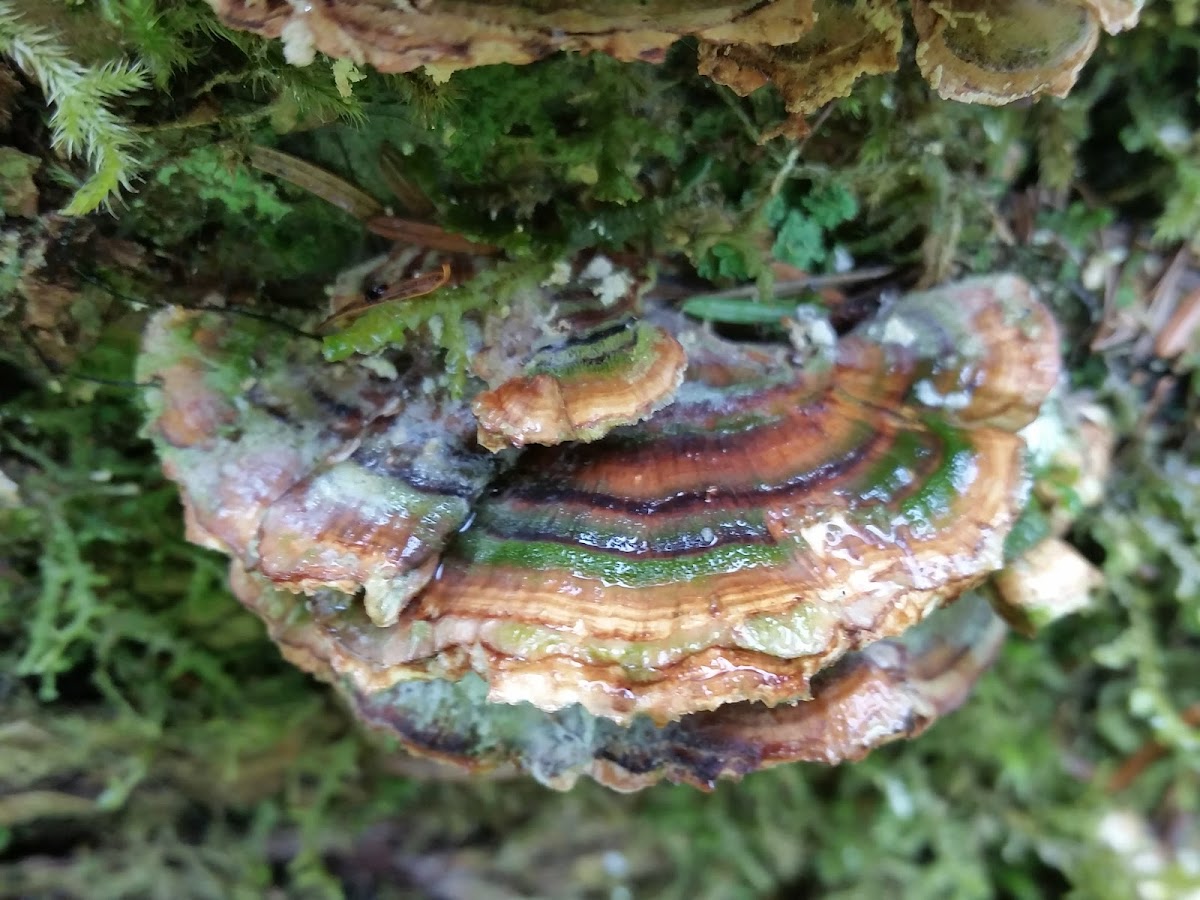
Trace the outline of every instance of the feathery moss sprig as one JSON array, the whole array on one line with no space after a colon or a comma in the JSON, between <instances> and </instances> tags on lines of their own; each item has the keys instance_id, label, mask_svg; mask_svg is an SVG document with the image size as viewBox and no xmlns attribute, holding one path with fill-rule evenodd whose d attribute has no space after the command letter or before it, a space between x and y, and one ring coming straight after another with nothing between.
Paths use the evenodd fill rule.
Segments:
<instances>
[{"instance_id":1,"label":"feathery moss sprig","mask_svg":"<svg viewBox=\"0 0 1200 900\"><path fill-rule=\"evenodd\" d=\"M111 200L120 190L129 188L139 168L137 153L140 141L132 127L110 108L110 101L147 86L147 75L141 65L113 60L99 67L87 67L74 61L53 33L24 21L12 3L0 0L0 54L9 56L23 72L42 87L49 105L53 148L67 155L86 159L92 171L63 211L69 215L81 215L92 211Z\"/></svg>"}]
</instances>

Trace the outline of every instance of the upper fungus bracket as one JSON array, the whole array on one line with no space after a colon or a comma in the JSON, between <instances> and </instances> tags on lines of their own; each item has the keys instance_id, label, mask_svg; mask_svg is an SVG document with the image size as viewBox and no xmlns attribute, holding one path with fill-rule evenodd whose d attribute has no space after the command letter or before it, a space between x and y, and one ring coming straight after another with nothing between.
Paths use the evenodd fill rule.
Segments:
<instances>
[{"instance_id":1,"label":"upper fungus bracket","mask_svg":"<svg viewBox=\"0 0 1200 900\"><path fill-rule=\"evenodd\" d=\"M924 76L943 98L1000 106L1020 98L1043 93L1063 97L1075 83L1078 73L1095 48L1099 33L1095 17L1085 6L1060 0L1014 0L997 3L982 3L977 0L947 4L914 0L911 11L918 35L917 62Z\"/></svg>"},{"instance_id":2,"label":"upper fungus bracket","mask_svg":"<svg viewBox=\"0 0 1200 900\"><path fill-rule=\"evenodd\" d=\"M803 119L832 100L849 95L856 81L862 76L883 74L897 69L899 51L903 43L903 18L894 0L855 0L849 4L832 0L817 0L814 12L815 26L797 41L779 45L745 39L735 42L705 42L700 45L699 72L744 96L770 83L779 91L792 118L774 132L799 136L808 130Z\"/></svg>"},{"instance_id":3,"label":"upper fungus bracket","mask_svg":"<svg viewBox=\"0 0 1200 900\"><path fill-rule=\"evenodd\" d=\"M811 0L620 0L562 4L558 6L486 0L439 0L418 4L398 4L389 0L333 0L318 4L303 3L263 4L254 0L208 0L225 24L284 40L289 60L300 65L311 61L315 51L372 65L383 72L408 72L422 67L442 79L460 69L500 63L525 64L563 50L601 52L624 61L661 61L672 42L689 35L721 42L786 43L797 39L812 26Z\"/></svg>"},{"instance_id":4,"label":"upper fungus bracket","mask_svg":"<svg viewBox=\"0 0 1200 900\"><path fill-rule=\"evenodd\" d=\"M903 41L903 6L895 0L702 0L618 0L603 4L538 4L536 9L514 2L434 2L398 5L388 0L333 0L319 4L261 4L247 0L209 0L226 24L283 39L289 60L304 65L316 51L373 65L383 72L406 72L422 67L439 79L461 69L498 63L526 64L560 50L599 51L621 60L660 62L672 42L686 35L699 40L699 72L743 95L773 83L783 96L790 118L768 135L800 135L807 129L803 119L831 100L848 95L858 77L895 71ZM1136 24L1142 0L915 0L910 9L918 37L916 60L921 73L943 98L995 105L1045 93L1063 97L1096 47L1100 27L1113 34Z\"/></svg>"},{"instance_id":5,"label":"upper fungus bracket","mask_svg":"<svg viewBox=\"0 0 1200 900\"><path fill-rule=\"evenodd\" d=\"M1130 27L1136 22L1141 3L1134 0L942 0L912 0L912 14L918 37L916 59L921 72L942 97L968 102L998 105L1045 93L1062 98L1069 92L1096 46L1101 26L1111 34Z\"/></svg>"}]
</instances>

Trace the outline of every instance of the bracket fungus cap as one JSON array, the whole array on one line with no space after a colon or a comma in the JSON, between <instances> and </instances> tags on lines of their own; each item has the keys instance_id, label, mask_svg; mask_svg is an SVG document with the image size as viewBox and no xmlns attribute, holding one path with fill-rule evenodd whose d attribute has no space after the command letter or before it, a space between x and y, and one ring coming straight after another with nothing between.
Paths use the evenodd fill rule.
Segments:
<instances>
[{"instance_id":1,"label":"bracket fungus cap","mask_svg":"<svg viewBox=\"0 0 1200 900\"><path fill-rule=\"evenodd\" d=\"M415 679L483 676L492 702L529 703L548 712L574 706L623 724L644 716L659 724L745 700L774 705L808 699L813 678L848 653L904 632L1002 566L1004 542L1030 494L1018 429L1032 417L1058 374L1057 330L1024 281L998 275L902 299L840 342L829 360L798 368L787 348L738 346L667 313L650 317L688 353L690 368L672 403L644 422L616 428L593 442L531 449L504 460L473 444L467 402L421 395L428 360L409 359L399 381L384 381L362 366L324 364L302 348L278 350L245 375L246 359L221 359L238 348L233 325L178 313L157 316L148 333L144 378L183 366L206 374L201 386L172 392L170 377L150 427L200 532L245 568L284 589L315 594L309 606L330 671L369 694ZM207 439L181 448L171 443L166 425L178 403L191 404L222 425ZM348 393L346 402L327 400L326 377ZM1023 378L1004 375L1020 364Z\"/></svg>"},{"instance_id":2,"label":"bracket fungus cap","mask_svg":"<svg viewBox=\"0 0 1200 900\"><path fill-rule=\"evenodd\" d=\"M147 433L157 442L165 474L180 485L190 540L224 552L288 590L306 591L327 587L351 593L364 589L367 611L379 626L395 621L400 609L433 576L443 543L468 519L472 503L494 474L496 462L474 446L474 423L465 402L425 395L421 365L410 365L398 381L381 377L369 366L323 362L315 343L285 342L257 327L209 313L171 309L150 318L138 367L143 378L161 380L162 391L152 392Z\"/></svg>"},{"instance_id":3,"label":"bracket fungus cap","mask_svg":"<svg viewBox=\"0 0 1200 900\"><path fill-rule=\"evenodd\" d=\"M848 96L859 77L889 73L897 68L903 37L903 15L893 0L856 0L846 3L829 0L816 3L814 28L799 40L778 46L749 41L733 43L701 42L698 72L744 96L769 83L779 91L793 120L779 129L780 133L805 131L802 117L815 112L833 99Z\"/></svg>"},{"instance_id":4,"label":"bracket fungus cap","mask_svg":"<svg viewBox=\"0 0 1200 900\"><path fill-rule=\"evenodd\" d=\"M527 451L475 504L472 524L446 547L436 576L402 613L394 630L379 631L339 609L318 617L340 645L340 672L364 690L376 690L421 674L458 678L473 670L487 677L493 702L529 702L549 711L579 703L593 714L625 722L642 713L659 722L745 699L773 704L807 696L811 677L851 650L901 632L1002 566L1003 542L1029 496L1021 439L1013 432L1031 418L1058 376L1057 330L1024 281L1002 275L907 298L843 341L829 368L797 369L782 351L746 350L704 334L679 332L692 363L673 403L646 422L587 444ZM1005 374L1017 362L1023 378Z\"/></svg>"},{"instance_id":5,"label":"bracket fungus cap","mask_svg":"<svg viewBox=\"0 0 1200 900\"><path fill-rule=\"evenodd\" d=\"M512 311L490 330L474 360L474 371L490 385L472 400L480 444L493 451L530 444L550 445L597 440L617 426L638 423L671 402L681 383L687 362L681 344L663 328L636 318L648 279L614 263L605 256L571 267L565 285L546 285L555 288L550 298L528 298L523 309ZM553 309L548 321L541 308L548 304Z\"/></svg>"}]
</instances>

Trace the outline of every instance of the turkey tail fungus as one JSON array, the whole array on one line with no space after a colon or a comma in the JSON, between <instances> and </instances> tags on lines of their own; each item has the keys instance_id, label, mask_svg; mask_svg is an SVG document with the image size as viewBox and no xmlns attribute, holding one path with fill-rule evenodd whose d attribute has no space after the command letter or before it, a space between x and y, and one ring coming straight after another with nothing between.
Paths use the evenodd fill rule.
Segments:
<instances>
[{"instance_id":1,"label":"turkey tail fungus","mask_svg":"<svg viewBox=\"0 0 1200 900\"><path fill-rule=\"evenodd\" d=\"M679 0L614 0L608 3L436 1L403 5L383 0L329 0L323 3L261 3L256 0L208 0L225 24L283 40L288 61L302 65L312 61L315 51L371 65L384 72L408 72L420 68L441 79L458 70L497 63L527 64L561 50L605 53L619 60L661 62L671 44L685 36L698 41L700 73L744 95L771 83L780 91L791 118L768 135L805 133L804 119L835 98L847 96L859 77L894 72L899 66L907 10L895 0L710 0L686 3ZM940 3L912 0L911 15L918 39L916 57L920 72L942 97L973 103L1002 104L1044 93L1064 97L1095 49L1101 28L1112 34L1133 27L1141 10L1140 0L957 0Z\"/></svg>"},{"instance_id":2,"label":"turkey tail fungus","mask_svg":"<svg viewBox=\"0 0 1200 900\"><path fill-rule=\"evenodd\" d=\"M853 760L886 740L913 735L960 702L998 647L1004 628L973 590L1004 568L1010 534L1034 499L1034 474L1023 435L1061 378L1057 327L1028 284L1011 274L979 278L895 300L847 336L798 360L791 346L731 342L653 302L639 309L634 278L599 305L589 263L472 324L476 376L463 398L438 385L436 356L412 347L368 361L323 362L309 343L258 343L243 323L173 310L154 317L147 333L139 378L161 378L148 425L169 476L181 486L191 538L231 555L234 590L294 663L337 685L356 714L414 751L474 770L516 767L559 787L583 773L623 790L664 778L703 785L787 760ZM525 433L492 426L498 384L526 388L544 374L556 380L557 405L525 404ZM624 409L592 429L577 426L575 409ZM556 437L524 450L543 425Z\"/></svg>"}]
</instances>

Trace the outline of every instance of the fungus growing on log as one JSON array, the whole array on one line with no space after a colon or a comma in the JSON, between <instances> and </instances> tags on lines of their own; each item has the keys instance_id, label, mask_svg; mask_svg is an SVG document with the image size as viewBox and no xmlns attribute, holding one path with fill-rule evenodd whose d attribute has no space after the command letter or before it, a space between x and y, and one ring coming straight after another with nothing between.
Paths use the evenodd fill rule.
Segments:
<instances>
[{"instance_id":1,"label":"fungus growing on log","mask_svg":"<svg viewBox=\"0 0 1200 900\"><path fill-rule=\"evenodd\" d=\"M304 65L316 51L372 65L384 72L406 72L422 67L439 78L464 68L499 63L526 64L561 50L600 51L621 60L661 62L670 44L684 35L698 39L700 72L744 95L769 83L778 87L791 118L772 133L803 133L804 118L834 98L846 96L859 77L895 71L903 41L904 8L895 0L770 0L754 3L735 0L572 3L472 2L468 0L440 0L414 5L377 0L332 0L319 4L264 4L250 0L209 0L225 24L284 39L288 59ZM912 17L918 37L917 62L921 73L944 98L995 105L1045 93L1061 97L1070 90L1096 46L1100 27L1112 34L1133 27L1141 9L1139 0L958 0L936 3L912 0Z\"/></svg>"},{"instance_id":2,"label":"fungus growing on log","mask_svg":"<svg viewBox=\"0 0 1200 900\"><path fill-rule=\"evenodd\" d=\"M662 61L668 47L681 37L692 36L725 42L784 43L796 40L812 26L811 0L698 0L615 0L581 3L530 3L519 0L439 0L418 4L398 4L388 0L329 0L320 4L262 3L255 0L208 0L225 24L284 40L290 61L301 63L311 60L314 50L371 65L384 72L407 72L422 67L441 76L465 68L500 63L525 64L562 50L599 51L624 61Z\"/></svg>"},{"instance_id":3,"label":"fungus growing on log","mask_svg":"<svg viewBox=\"0 0 1200 900\"><path fill-rule=\"evenodd\" d=\"M932 657L903 635L1003 567L1006 540L1029 500L1031 482L1018 429L1032 421L1059 376L1058 330L1025 281L997 275L899 299L823 353L798 363L789 347L728 342L671 311L654 307L630 325L666 335L687 356L687 375L666 407L590 440L494 454L474 441L470 401L480 398L452 399L436 389L434 360L413 350L386 365L326 364L300 343L254 352L237 325L209 314L160 313L148 331L141 376L163 378L148 428L163 453L165 472L182 486L193 537L230 554L240 597L263 617L291 660L337 683L367 720L412 722L406 704L423 690L436 700L467 688L416 688L415 682L475 684L490 704L528 705L544 716L586 716L623 748L634 733L656 735L643 767L621 763L601 780L635 786L660 775L707 784L725 770L677 768L669 748L686 746L694 761L745 739L759 761L727 770L736 775L773 760L854 757L888 735L899 735L946 709L939 672L961 687L973 679L990 651L972 657L956 632L929 625L957 650ZM529 342L503 340L504 327L528 335L531 317L510 315L479 326L481 374L504 373L498 347L524 346L526 354L508 368L524 372ZM887 727L853 724L869 698L887 694L910 711Z\"/></svg>"},{"instance_id":4,"label":"fungus growing on log","mask_svg":"<svg viewBox=\"0 0 1200 900\"><path fill-rule=\"evenodd\" d=\"M850 3L828 2L817 3L815 27L800 40L780 46L757 43L702 43L699 56L700 73L744 96L770 83L779 91L793 119L780 130L804 133L803 117L815 112L832 99L847 96L858 78L896 71L903 39L904 16L894 0L856 0Z\"/></svg>"},{"instance_id":5,"label":"fungus growing on log","mask_svg":"<svg viewBox=\"0 0 1200 900\"><path fill-rule=\"evenodd\" d=\"M259 341L239 323L215 314L196 315L173 309L154 318L147 332L141 366L148 376L162 379L163 392L151 394L152 426L166 474L180 484L190 540L221 550L290 590L328 587L352 593L363 589L367 611L379 626L394 622L400 608L433 576L443 544L469 517L471 506L495 472L494 461L475 447L474 422L465 402L425 395L423 382L429 370L407 365L404 376L392 381L363 366L324 363L314 342Z\"/></svg>"}]
</instances>

